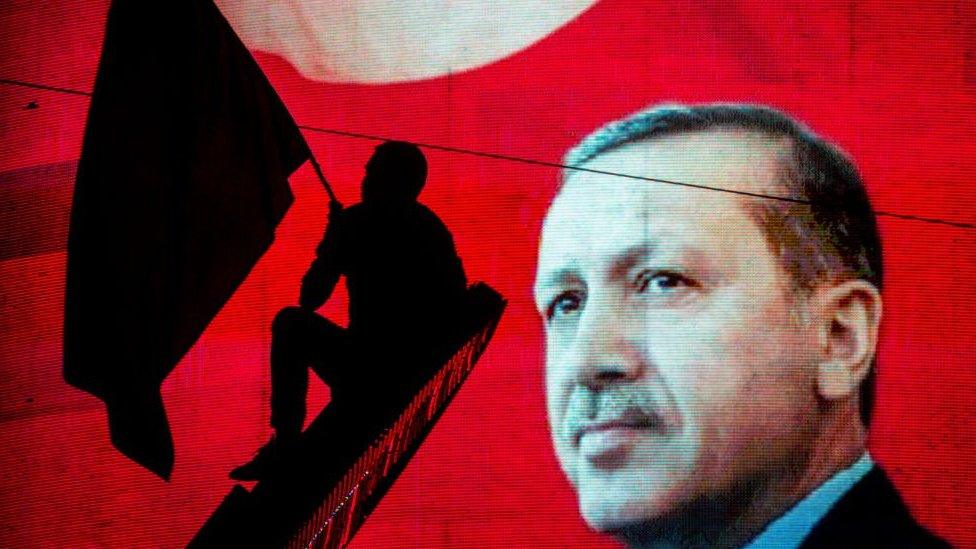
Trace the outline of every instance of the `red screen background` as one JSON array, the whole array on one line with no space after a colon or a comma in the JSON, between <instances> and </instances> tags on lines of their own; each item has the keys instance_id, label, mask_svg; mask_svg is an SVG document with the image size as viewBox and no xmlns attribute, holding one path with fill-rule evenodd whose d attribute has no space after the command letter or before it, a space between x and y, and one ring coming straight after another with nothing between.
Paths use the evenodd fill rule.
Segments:
<instances>
[{"instance_id":1,"label":"red screen background","mask_svg":"<svg viewBox=\"0 0 976 549\"><path fill-rule=\"evenodd\" d=\"M481 68L418 82L378 85L323 83L305 79L282 58L258 52L255 56L299 124L552 162L595 127L655 102L760 102L787 110L847 150L860 166L876 209L976 224L976 4L965 0L918 3L864 2L671 1L603 0L561 29L522 51ZM0 546L140 547L185 545L233 485L226 472L246 460L268 436L270 322L278 308L296 302L298 286L325 226L327 197L307 165L291 178L296 201L277 231L277 241L162 387L176 446L176 467L168 484L119 454L110 444L102 402L62 382L60 354L67 219L89 97L0 83ZM531 300L538 231L560 175L555 168L427 148L430 182L421 197L450 227L470 279L491 283L510 303L488 351L417 455L357 536L352 547L614 547L615 541L586 530L549 446L543 398L542 331ZM976 360L976 230L881 216L886 265L885 312L881 341L878 399L869 445L922 523L961 547L976 548L976 411ZM105 0L65 0L52 4L17 0L0 5L0 78L84 91L92 89L107 7ZM344 204L356 203L364 164L377 142L308 130L304 134ZM328 401L328 391L315 381L309 397L313 412ZM341 321L346 313L341 291L322 311Z\"/></svg>"}]
</instances>

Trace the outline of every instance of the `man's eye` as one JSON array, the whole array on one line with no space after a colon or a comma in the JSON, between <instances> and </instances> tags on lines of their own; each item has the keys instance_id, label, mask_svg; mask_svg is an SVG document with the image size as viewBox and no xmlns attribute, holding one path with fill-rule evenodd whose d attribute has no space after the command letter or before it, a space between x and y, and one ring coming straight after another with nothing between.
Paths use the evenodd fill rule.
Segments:
<instances>
[{"instance_id":1,"label":"man's eye","mask_svg":"<svg viewBox=\"0 0 976 549\"><path fill-rule=\"evenodd\" d=\"M665 272L650 272L642 274L638 280L639 291L660 294L664 294L695 285L692 281L686 277L676 273L663 271Z\"/></svg>"},{"instance_id":2,"label":"man's eye","mask_svg":"<svg viewBox=\"0 0 976 549\"><path fill-rule=\"evenodd\" d=\"M552 301L547 310L547 319L552 319L559 316L564 316L572 313L580 309L582 302L581 297L574 292L566 292L559 295Z\"/></svg>"}]
</instances>

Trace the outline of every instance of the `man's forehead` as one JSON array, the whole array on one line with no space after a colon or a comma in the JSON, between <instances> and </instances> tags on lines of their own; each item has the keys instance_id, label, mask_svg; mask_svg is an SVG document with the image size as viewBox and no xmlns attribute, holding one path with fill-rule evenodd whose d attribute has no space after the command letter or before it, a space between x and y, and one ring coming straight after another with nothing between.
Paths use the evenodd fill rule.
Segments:
<instances>
[{"instance_id":1,"label":"man's forehead","mask_svg":"<svg viewBox=\"0 0 976 549\"><path fill-rule=\"evenodd\" d=\"M634 210L625 206L637 199L645 202L645 209L655 207L659 212L669 208L713 208L723 204L741 204L736 193L780 194L783 155L788 145L786 141L747 130L719 129L668 135L627 143L596 156L581 166L582 170L568 170L564 182L547 216L547 221L563 212L576 216L589 212L589 217L614 219ZM679 184L707 187L711 189L690 188ZM733 192L723 192L713 189L723 189Z\"/></svg>"},{"instance_id":2,"label":"man's forehead","mask_svg":"<svg viewBox=\"0 0 976 549\"><path fill-rule=\"evenodd\" d=\"M594 172L663 180L739 190L750 190L745 187L763 186L778 180L783 154L789 150L789 138L773 137L751 130L729 128L668 134L625 143L590 158L579 171L567 170L565 178L567 182Z\"/></svg>"},{"instance_id":3,"label":"man's forehead","mask_svg":"<svg viewBox=\"0 0 976 549\"><path fill-rule=\"evenodd\" d=\"M753 223L751 199L735 194L615 175L619 174L755 193L775 192L779 180L781 143L753 132L712 131L673 135L626 144L596 157L583 165L584 170L570 173L545 219L539 259L539 272L565 268L563 264L602 253L612 254L635 245L652 246L656 242L678 246L685 244L693 246L703 240L715 241L716 233Z\"/></svg>"}]
</instances>

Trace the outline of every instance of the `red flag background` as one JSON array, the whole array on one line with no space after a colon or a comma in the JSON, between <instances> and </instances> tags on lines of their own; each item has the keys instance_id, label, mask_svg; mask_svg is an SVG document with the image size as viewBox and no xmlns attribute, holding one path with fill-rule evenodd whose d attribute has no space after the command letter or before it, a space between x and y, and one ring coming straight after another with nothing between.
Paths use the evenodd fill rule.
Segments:
<instances>
[{"instance_id":1,"label":"red flag background","mask_svg":"<svg viewBox=\"0 0 976 549\"><path fill-rule=\"evenodd\" d=\"M314 130L338 130L551 162L594 127L654 102L748 101L770 104L789 111L848 150L858 163L877 209L976 224L976 6L967 0L925 2L828 1L812 6L807 2L603 0L536 42L487 64L426 79L362 84L352 71L299 72L288 58L258 51L257 59L295 118L344 203L356 202L364 165L376 141ZM324 228L328 198L308 166L291 177L295 203L279 227L274 245L162 387L174 437L177 461L168 484L112 449L100 400L66 385L59 374L68 211L89 98L85 95L0 84L0 496L0 546L172 547L185 545L233 484L225 475L267 439L269 325L276 310L297 300L298 286ZM488 351L435 430L352 544L356 547L614 547L615 541L586 531L549 447L542 394L542 337L530 298L538 231L559 176L556 168L426 148L431 171L423 199L451 228L470 279L487 281L509 298L509 308ZM869 444L922 522L960 547L976 548L976 411L976 283L976 230L881 217L886 259L886 316L882 330L878 400ZM0 5L0 79L88 92L92 89L107 7L106 0L65 0L56 4L18 1ZM328 391L319 384L309 396L313 409L327 403ZM342 294L323 311L334 318L345 317ZM452 21L446 17L427 23L432 38ZM349 40L344 51L362 48L364 64L369 43Z\"/></svg>"}]
</instances>

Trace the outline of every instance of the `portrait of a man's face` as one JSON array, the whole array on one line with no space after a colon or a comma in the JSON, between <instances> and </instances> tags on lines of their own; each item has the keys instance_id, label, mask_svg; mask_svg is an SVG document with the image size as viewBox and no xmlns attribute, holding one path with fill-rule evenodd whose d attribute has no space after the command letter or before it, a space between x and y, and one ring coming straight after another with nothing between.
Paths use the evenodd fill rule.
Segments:
<instances>
[{"instance_id":1,"label":"portrait of a man's face","mask_svg":"<svg viewBox=\"0 0 976 549\"><path fill-rule=\"evenodd\" d=\"M551 435L560 466L577 493L581 516L591 528L635 538L737 547L756 536L767 525L866 454L862 386L869 385L882 309L879 285L880 251L871 213L855 171L840 153L774 111L757 106L719 106L655 108L598 131L569 154L563 183L546 216L540 243L534 299L545 326L546 395Z\"/></svg>"},{"instance_id":2,"label":"portrait of a man's face","mask_svg":"<svg viewBox=\"0 0 976 549\"><path fill-rule=\"evenodd\" d=\"M742 197L584 172L570 176L549 212L541 245L537 299L546 319L548 407L555 446L562 466L579 492L582 514L593 527L608 529L641 518L662 516L706 497L739 498L776 487L750 485L761 476L755 471L775 467L792 468L787 458L804 453L811 442L795 435L808 429L815 416L816 337L791 292L789 275L783 270ZM761 192L775 187L777 143L761 137L717 132L689 134L630 144L595 159L586 167L678 181L700 181L742 191Z\"/></svg>"}]
</instances>

